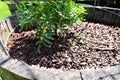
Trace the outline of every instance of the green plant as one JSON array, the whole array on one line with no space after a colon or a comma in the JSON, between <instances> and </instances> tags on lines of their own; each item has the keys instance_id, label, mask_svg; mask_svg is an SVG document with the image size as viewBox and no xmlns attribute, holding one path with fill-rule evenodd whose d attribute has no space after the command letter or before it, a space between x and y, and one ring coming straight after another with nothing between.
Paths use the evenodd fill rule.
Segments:
<instances>
[{"instance_id":1,"label":"green plant","mask_svg":"<svg viewBox=\"0 0 120 80\"><path fill-rule=\"evenodd\" d=\"M40 52L40 49L42 45L47 46L52 45L53 41L56 38L53 36L59 35L64 36L65 34L66 29L66 25L72 27L73 23L77 21L82 21L84 20L84 16L86 12L87 11L83 8L85 7L80 6L80 4L76 4L74 1L70 0L67 0L63 1L48 1L32 2L33 3L29 2L22 2L20 6L17 6L18 10L16 11L19 12L19 20L21 28L20 30L24 29L23 28L27 29L32 28L32 27L35 21L37 24L37 34L36 34L38 38L37 47L38 45L38 52Z\"/></svg>"}]
</instances>

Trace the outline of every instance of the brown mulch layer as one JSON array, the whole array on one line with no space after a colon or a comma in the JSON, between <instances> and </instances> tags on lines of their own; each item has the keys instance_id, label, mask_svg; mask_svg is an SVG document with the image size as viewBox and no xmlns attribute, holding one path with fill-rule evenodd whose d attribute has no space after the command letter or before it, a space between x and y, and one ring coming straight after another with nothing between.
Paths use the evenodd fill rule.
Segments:
<instances>
[{"instance_id":1,"label":"brown mulch layer","mask_svg":"<svg viewBox=\"0 0 120 80\"><path fill-rule=\"evenodd\" d=\"M76 23L74 24L74 28L69 29L68 31L68 35L64 38L59 37L54 41L53 45L48 48L44 47L41 48L41 54L37 53L36 44L37 39L35 33L37 32L34 30L28 31L24 31L20 33L14 33L10 38L7 45L7 50L8 48L9 53L13 58L24 61L30 65L34 64L35 65L39 64L41 66L49 68L54 67L54 68L67 70L72 69L77 69L96 68L101 68L107 66L112 66L119 65L120 61L120 28L118 27L110 26L97 23L85 22L81 23Z\"/></svg>"}]
</instances>

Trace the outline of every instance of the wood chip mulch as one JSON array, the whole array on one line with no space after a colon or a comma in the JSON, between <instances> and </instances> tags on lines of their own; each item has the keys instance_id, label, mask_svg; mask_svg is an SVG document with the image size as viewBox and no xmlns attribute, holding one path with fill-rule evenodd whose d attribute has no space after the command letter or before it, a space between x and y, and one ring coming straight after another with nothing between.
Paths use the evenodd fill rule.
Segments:
<instances>
[{"instance_id":1,"label":"wood chip mulch","mask_svg":"<svg viewBox=\"0 0 120 80\"><path fill-rule=\"evenodd\" d=\"M105 25L97 23L87 22L79 23L79 22L74 24L74 28L69 29L68 32L68 36L67 34L65 38L58 37L54 42L53 45L48 48L44 47L41 48L41 52L42 53L38 54L36 48L36 43L37 39L35 33L37 32L34 30L28 31L24 31L20 33L13 33L8 42L7 47L8 50L10 55L14 58L25 62L30 65L37 65L37 64L43 67L51 68L52 67L54 68L66 70L75 69L98 68L102 68L108 66L112 66L119 65L120 63L120 27L117 27Z\"/></svg>"}]
</instances>

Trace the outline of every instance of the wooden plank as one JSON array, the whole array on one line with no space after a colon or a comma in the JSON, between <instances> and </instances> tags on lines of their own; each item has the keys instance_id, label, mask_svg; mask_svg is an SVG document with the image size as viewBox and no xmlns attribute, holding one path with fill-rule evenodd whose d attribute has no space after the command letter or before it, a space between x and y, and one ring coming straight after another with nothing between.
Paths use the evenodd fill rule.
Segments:
<instances>
[{"instance_id":1,"label":"wooden plank","mask_svg":"<svg viewBox=\"0 0 120 80\"><path fill-rule=\"evenodd\" d=\"M0 22L0 37L4 44L5 44L7 38L9 34L13 29L9 18L7 19L6 19Z\"/></svg>"},{"instance_id":2,"label":"wooden plank","mask_svg":"<svg viewBox=\"0 0 120 80\"><path fill-rule=\"evenodd\" d=\"M9 18L5 20L7 26L10 32L14 29L13 28L11 24L10 19Z\"/></svg>"},{"instance_id":3,"label":"wooden plank","mask_svg":"<svg viewBox=\"0 0 120 80\"><path fill-rule=\"evenodd\" d=\"M2 47L0 45L0 53L2 53Z\"/></svg>"},{"instance_id":4,"label":"wooden plank","mask_svg":"<svg viewBox=\"0 0 120 80\"><path fill-rule=\"evenodd\" d=\"M7 36L9 33L9 31L7 27L6 26L5 22L3 20L2 22L1 25L2 23L1 30L1 38L4 44L5 44L6 38L7 40Z\"/></svg>"},{"instance_id":5,"label":"wooden plank","mask_svg":"<svg viewBox=\"0 0 120 80\"><path fill-rule=\"evenodd\" d=\"M16 27L18 24L17 19L17 15L12 15L14 16L10 16L10 17L5 19L1 21L0 22L0 40L2 40L4 46L6 46L6 44L8 37L11 31L12 32L15 26ZM0 45L0 53L4 52L3 51L1 46L3 45Z\"/></svg>"}]
</instances>

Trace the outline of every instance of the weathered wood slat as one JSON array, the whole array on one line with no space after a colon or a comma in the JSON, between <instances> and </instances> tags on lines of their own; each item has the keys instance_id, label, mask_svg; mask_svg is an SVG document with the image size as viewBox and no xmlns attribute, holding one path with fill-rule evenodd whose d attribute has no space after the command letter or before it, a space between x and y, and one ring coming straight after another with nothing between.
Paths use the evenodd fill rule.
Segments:
<instances>
[{"instance_id":1,"label":"weathered wood slat","mask_svg":"<svg viewBox=\"0 0 120 80\"><path fill-rule=\"evenodd\" d=\"M0 53L2 53L2 47L0 45Z\"/></svg>"},{"instance_id":2,"label":"weathered wood slat","mask_svg":"<svg viewBox=\"0 0 120 80\"><path fill-rule=\"evenodd\" d=\"M15 21L17 21L17 16L15 15L12 16L7 18L1 21L0 22L0 41L1 39L4 45L5 45L9 35L13 30L13 28L19 23ZM0 45L0 54L2 51L2 49ZM14 25L14 23L15 23L15 24Z\"/></svg>"},{"instance_id":3,"label":"weathered wood slat","mask_svg":"<svg viewBox=\"0 0 120 80\"><path fill-rule=\"evenodd\" d=\"M9 27L6 23L6 20L5 20L1 22L1 27L0 25L1 31L1 35L0 36L4 44L5 44L7 38L10 32L10 28Z\"/></svg>"},{"instance_id":4,"label":"weathered wood slat","mask_svg":"<svg viewBox=\"0 0 120 80\"><path fill-rule=\"evenodd\" d=\"M90 20L94 20L100 22L108 23L111 24L120 25L120 9L114 8L105 7L95 6L96 7L92 6L83 6L86 8L88 15L87 13L86 18Z\"/></svg>"}]
</instances>

